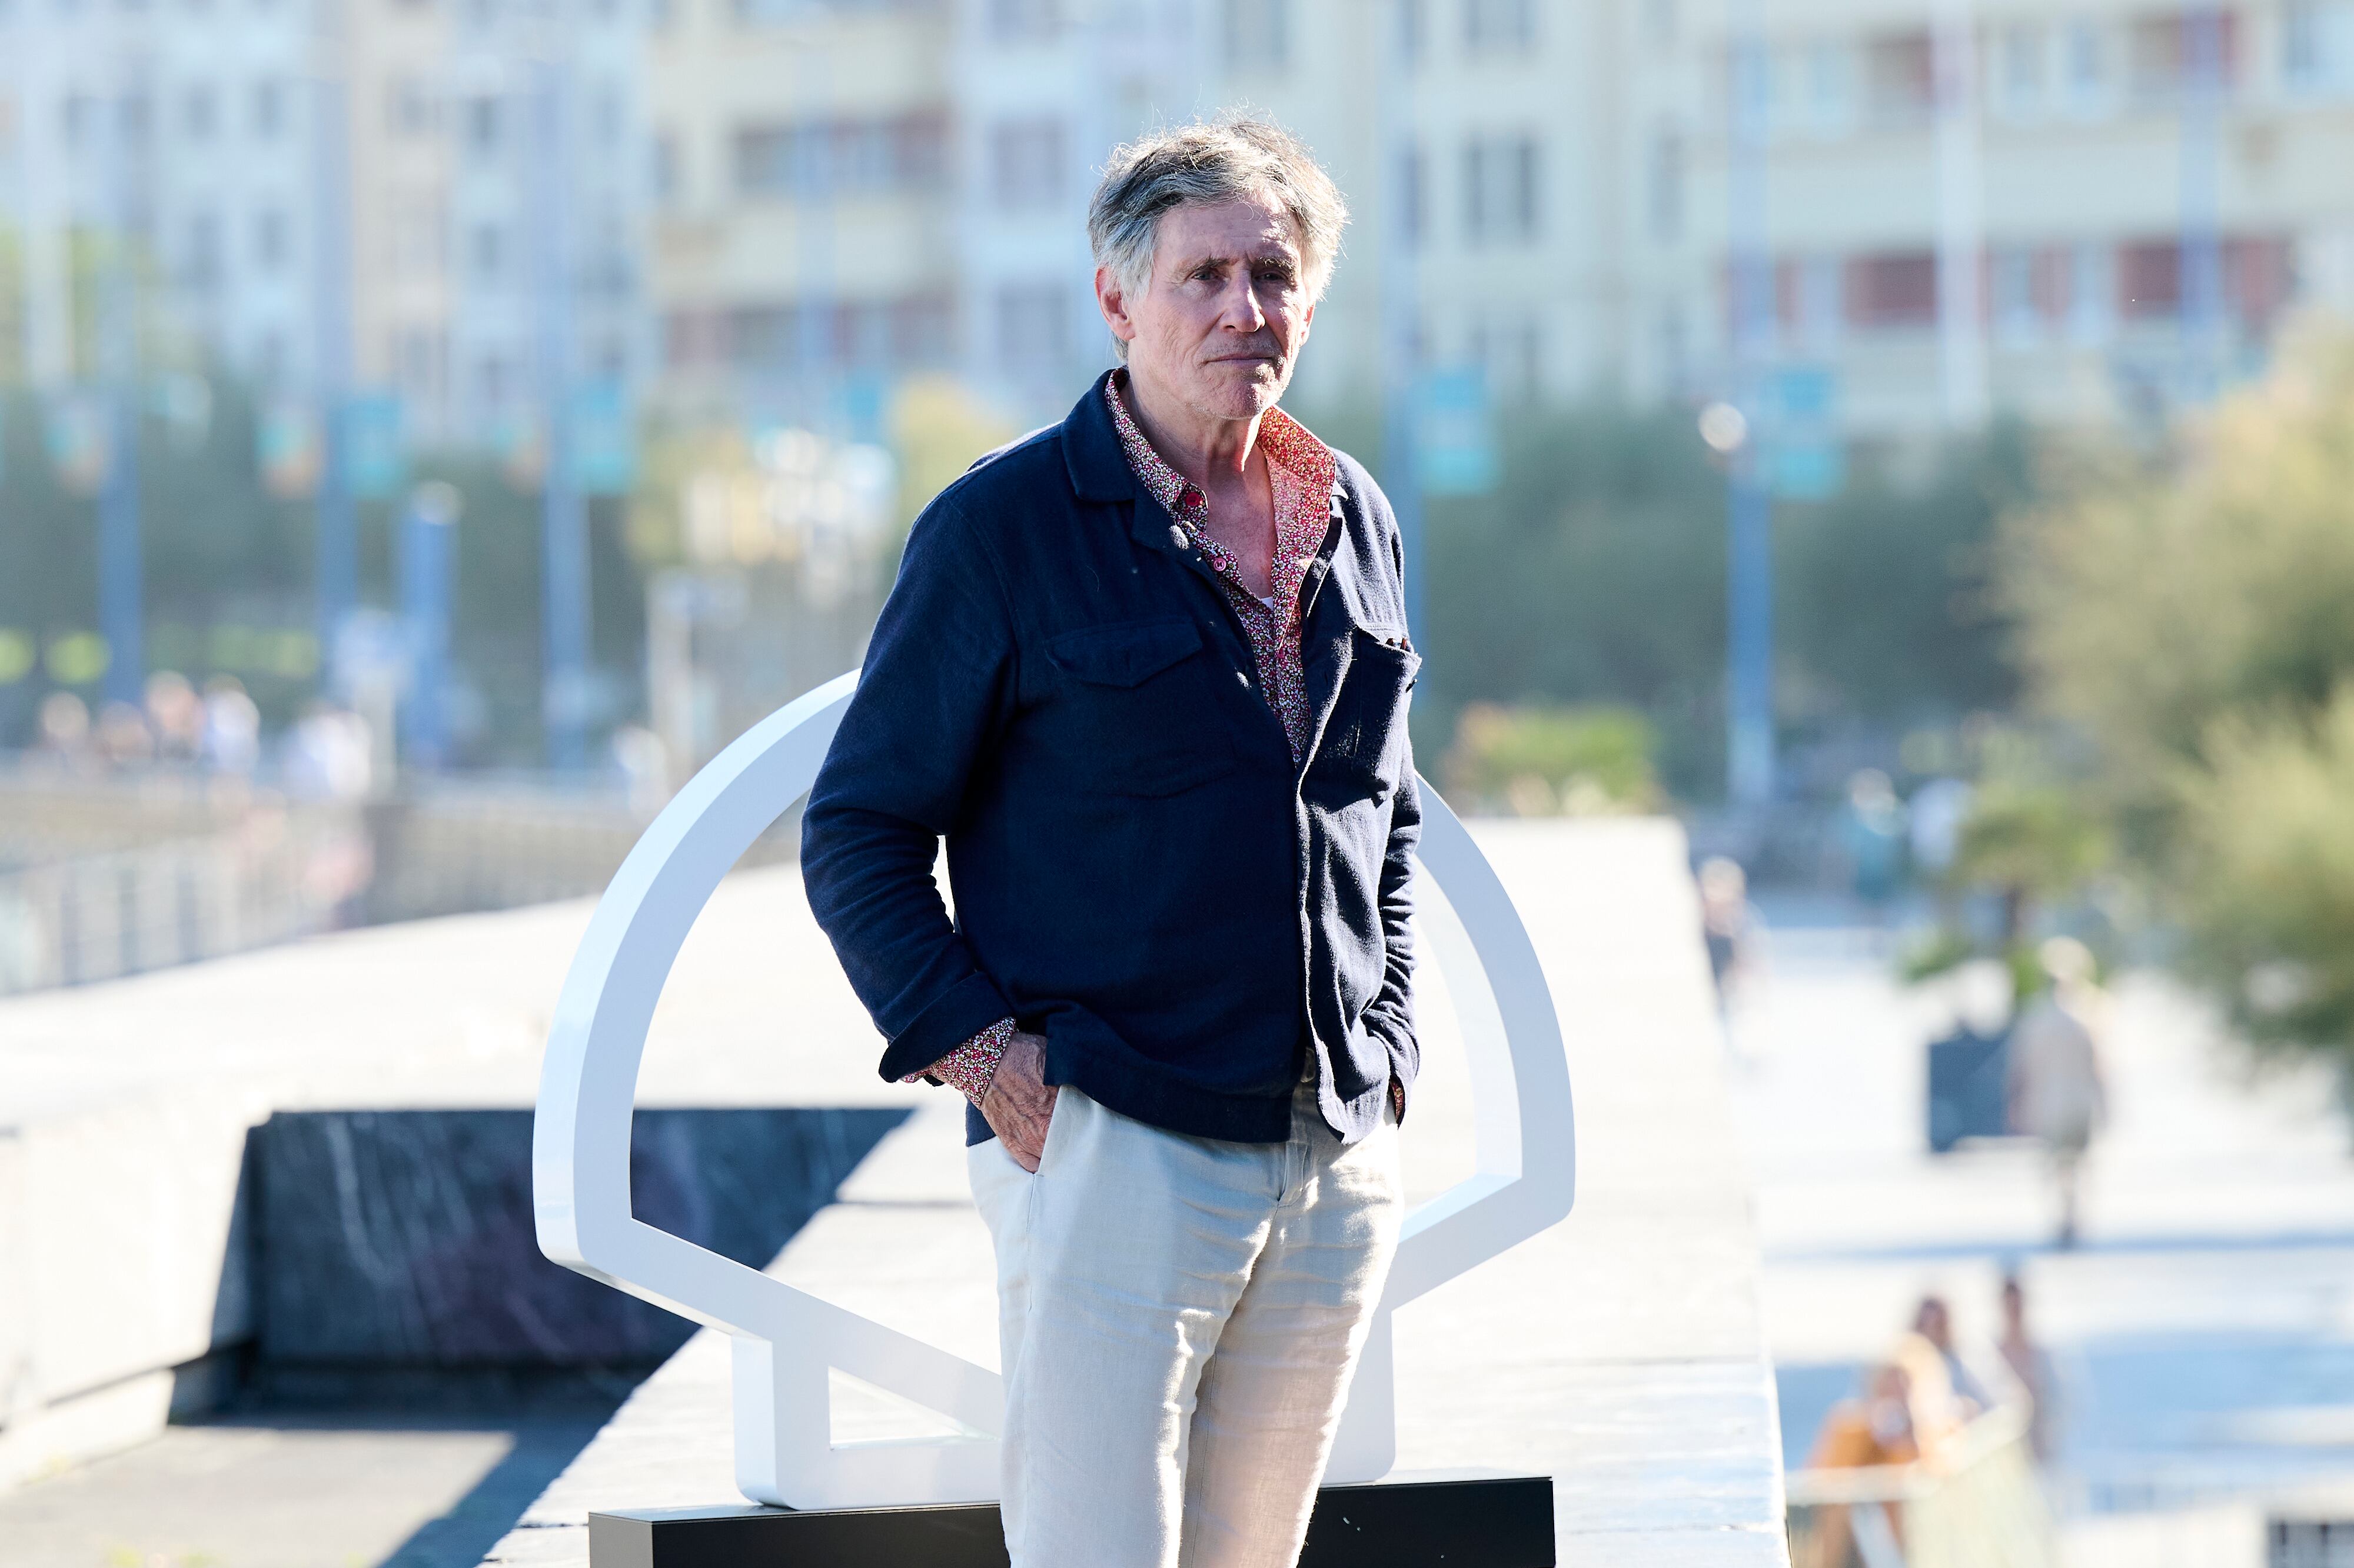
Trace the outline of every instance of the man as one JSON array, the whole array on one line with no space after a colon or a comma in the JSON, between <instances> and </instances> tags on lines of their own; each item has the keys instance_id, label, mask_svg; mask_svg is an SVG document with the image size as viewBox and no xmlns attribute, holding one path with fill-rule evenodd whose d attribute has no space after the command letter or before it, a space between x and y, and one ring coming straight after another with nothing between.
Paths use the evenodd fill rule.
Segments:
<instances>
[{"instance_id":1,"label":"man","mask_svg":"<svg viewBox=\"0 0 2354 1568\"><path fill-rule=\"evenodd\" d=\"M2011 1129L2040 1140L2046 1151L2060 1208L2057 1245L2063 1249L2075 1246L2079 1232L2079 1187L2082 1162L2107 1112L2106 1084L2102 1061L2107 998L2097 981L2097 962L2090 949L2074 938L2056 936L2041 944L2037 958L2048 987L2024 1010L2010 1033L2006 1068L2008 1112Z\"/></svg>"},{"instance_id":2,"label":"man","mask_svg":"<svg viewBox=\"0 0 2354 1568\"><path fill-rule=\"evenodd\" d=\"M1006 1407L1003 1518L1014 1568L1281 1568L1293 1563L1391 1255L1402 1209L1395 1140L1418 1063L1409 998L1408 873L1420 821L1405 715L1419 661L1407 641L1395 519L1370 476L1278 409L1336 257L1345 207L1302 145L1265 120L1232 119L1163 132L1116 151L1089 210L1097 298L1124 365L1092 386L1064 421L982 460L917 519L861 679L805 812L802 863L812 907L886 1040L882 1074L951 1085L971 1100L970 1176L997 1250ZM931 875L942 835L957 910L950 919Z\"/></svg>"}]
</instances>

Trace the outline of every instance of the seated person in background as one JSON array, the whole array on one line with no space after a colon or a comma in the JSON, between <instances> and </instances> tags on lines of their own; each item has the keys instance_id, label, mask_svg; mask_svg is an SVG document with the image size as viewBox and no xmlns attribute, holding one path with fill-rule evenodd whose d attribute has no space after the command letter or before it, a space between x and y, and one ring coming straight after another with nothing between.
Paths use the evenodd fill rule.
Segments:
<instances>
[{"instance_id":1,"label":"seated person in background","mask_svg":"<svg viewBox=\"0 0 2354 1568\"><path fill-rule=\"evenodd\" d=\"M1962 1419L1991 1407L1995 1401L1983 1383L1969 1368L1956 1349L1950 1309L1943 1298L1935 1294L1925 1296L1917 1306L1912 1330L1934 1348L1943 1363L1946 1379L1957 1402L1963 1406L1959 1413Z\"/></svg>"}]
</instances>

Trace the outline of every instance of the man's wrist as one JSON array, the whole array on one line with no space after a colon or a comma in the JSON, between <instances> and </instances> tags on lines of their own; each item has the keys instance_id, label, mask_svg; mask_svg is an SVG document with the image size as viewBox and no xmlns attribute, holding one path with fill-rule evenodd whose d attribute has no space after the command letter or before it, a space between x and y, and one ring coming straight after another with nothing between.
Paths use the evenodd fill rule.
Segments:
<instances>
[{"instance_id":1,"label":"man's wrist","mask_svg":"<svg viewBox=\"0 0 2354 1568\"><path fill-rule=\"evenodd\" d=\"M902 1080L911 1082L927 1079L958 1089L971 1103L978 1107L986 1097L997 1069L1016 1030L1016 1021L1009 1016L988 1027L921 1072Z\"/></svg>"}]
</instances>

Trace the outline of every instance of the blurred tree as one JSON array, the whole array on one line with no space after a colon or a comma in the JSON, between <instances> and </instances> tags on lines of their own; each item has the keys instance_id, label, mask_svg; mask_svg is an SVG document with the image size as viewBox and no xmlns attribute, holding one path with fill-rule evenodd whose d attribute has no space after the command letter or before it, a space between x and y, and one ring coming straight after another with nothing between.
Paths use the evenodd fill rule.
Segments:
<instances>
[{"instance_id":1,"label":"blurred tree","mask_svg":"<svg viewBox=\"0 0 2354 1568\"><path fill-rule=\"evenodd\" d=\"M2004 592L2020 615L2021 646L2041 703L2089 732L2101 751L2103 793L2137 859L2185 924L2185 968L2206 980L2256 1037L2354 1054L2354 340L2317 334L2288 344L2267 381L2224 402L2165 467L2111 461L2064 504L2022 513L2009 524Z\"/></svg>"},{"instance_id":2,"label":"blurred tree","mask_svg":"<svg viewBox=\"0 0 2354 1568\"><path fill-rule=\"evenodd\" d=\"M910 380L896 395L890 411L890 435L897 467L899 500L896 523L900 535L938 493L962 474L981 455L1012 440L1019 431L1010 423L975 400L960 384L946 376L926 376Z\"/></svg>"},{"instance_id":3,"label":"blurred tree","mask_svg":"<svg viewBox=\"0 0 2354 1568\"><path fill-rule=\"evenodd\" d=\"M2035 493L2036 448L2025 429L2009 423L1938 452L1925 482L1900 483L1886 463L1861 463L1855 482L1827 503L1782 504L1777 513L1778 612L1787 667L1831 715L1888 721L1948 721L1971 712L2006 710L2017 698L2017 681L2004 647L2007 629L1993 586L1999 519Z\"/></svg>"},{"instance_id":4,"label":"blurred tree","mask_svg":"<svg viewBox=\"0 0 2354 1568\"><path fill-rule=\"evenodd\" d=\"M1623 707L1510 706L1479 701L1463 708L1455 741L1441 767L1449 798L1469 810L1506 809L1522 816L1612 814L1656 810L1661 796L1653 769L1654 732L1641 714Z\"/></svg>"},{"instance_id":5,"label":"blurred tree","mask_svg":"<svg viewBox=\"0 0 2354 1568\"><path fill-rule=\"evenodd\" d=\"M2316 716L2225 723L2211 733L2204 753L2208 768L2192 776L2183 790L2185 863L2182 882L2189 968L2223 998L2236 1022L2259 1044L2323 1048L2354 1070L2354 683L2348 683Z\"/></svg>"},{"instance_id":6,"label":"blurred tree","mask_svg":"<svg viewBox=\"0 0 2354 1568\"><path fill-rule=\"evenodd\" d=\"M1503 432L1504 480L1496 494L1431 501L1424 566L1429 661L1416 710L1417 737L1426 754L1444 749L1465 707L1473 701L1620 705L1640 710L1658 730L1659 767L1679 794L1712 792L1721 768L1724 555L1723 483L1683 410L1639 412L1598 406L1511 421Z\"/></svg>"},{"instance_id":7,"label":"blurred tree","mask_svg":"<svg viewBox=\"0 0 2354 1568\"><path fill-rule=\"evenodd\" d=\"M2137 466L2116 460L2089 472L2062 504L2020 513L2008 532L2003 593L2020 619L2020 649L2041 704L2088 730L2102 748L2111 780L2129 804L2162 807L2172 800L2184 766L2199 767L2216 721L2273 709L2310 717L2354 668L2354 341L2313 338L2292 346L2269 381L2226 402L2171 464Z\"/></svg>"}]
</instances>

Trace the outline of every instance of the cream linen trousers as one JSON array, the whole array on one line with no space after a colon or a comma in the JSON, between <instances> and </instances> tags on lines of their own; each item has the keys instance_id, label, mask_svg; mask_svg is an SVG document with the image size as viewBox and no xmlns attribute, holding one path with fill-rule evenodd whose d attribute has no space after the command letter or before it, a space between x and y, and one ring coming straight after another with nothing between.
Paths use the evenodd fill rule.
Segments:
<instances>
[{"instance_id":1,"label":"cream linen trousers","mask_svg":"<svg viewBox=\"0 0 2354 1568\"><path fill-rule=\"evenodd\" d=\"M1394 1120L1345 1148L1320 1118L1311 1081L1295 1093L1290 1137L1282 1144L1229 1142L1172 1134L1109 1110L1068 1086L1059 1091L1037 1174L1024 1173L996 1139L973 1146L967 1156L976 1202L992 1234L998 1267L1005 1409L1002 1514L1013 1568L1292 1568L1396 1242L1403 1205Z\"/></svg>"}]
</instances>

